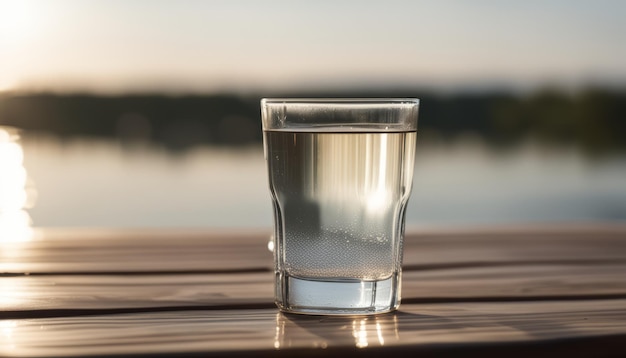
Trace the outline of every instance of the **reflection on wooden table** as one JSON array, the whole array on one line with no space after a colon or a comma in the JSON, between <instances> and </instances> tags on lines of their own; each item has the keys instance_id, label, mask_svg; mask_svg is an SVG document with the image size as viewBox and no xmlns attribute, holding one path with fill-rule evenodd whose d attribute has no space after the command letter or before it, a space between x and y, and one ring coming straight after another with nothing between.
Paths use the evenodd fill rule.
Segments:
<instances>
[{"instance_id":1,"label":"reflection on wooden table","mask_svg":"<svg viewBox=\"0 0 626 358\"><path fill-rule=\"evenodd\" d=\"M396 313L373 316L332 317L291 315L278 312L273 303L272 257L267 247L269 232L259 231L126 230L62 229L36 230L29 241L0 240L0 356L59 356L156 355L303 355L390 354L512 356L530 355L619 356L626 354L626 227L619 225L590 225L573 227L558 226L470 229L423 229L406 235L402 304Z\"/></svg>"}]
</instances>

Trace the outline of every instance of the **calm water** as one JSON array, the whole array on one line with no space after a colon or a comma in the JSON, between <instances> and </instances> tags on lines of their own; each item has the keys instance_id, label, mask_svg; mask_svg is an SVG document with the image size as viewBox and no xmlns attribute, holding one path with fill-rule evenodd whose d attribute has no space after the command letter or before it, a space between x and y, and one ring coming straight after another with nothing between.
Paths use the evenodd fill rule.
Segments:
<instances>
[{"instance_id":1,"label":"calm water","mask_svg":"<svg viewBox=\"0 0 626 358\"><path fill-rule=\"evenodd\" d=\"M151 147L124 148L117 143L108 141L59 141L52 138L25 137L22 141L25 168L29 176L30 199L34 206L27 210L35 226L108 227L272 227L272 211L265 166L261 145L240 149L202 147L179 155ZM413 191L407 211L408 227L427 224L446 225L588 221L626 221L626 155L590 159L573 150L549 149L531 144L505 151L493 149L476 140L465 140L444 144L418 138Z\"/></svg>"}]
</instances>

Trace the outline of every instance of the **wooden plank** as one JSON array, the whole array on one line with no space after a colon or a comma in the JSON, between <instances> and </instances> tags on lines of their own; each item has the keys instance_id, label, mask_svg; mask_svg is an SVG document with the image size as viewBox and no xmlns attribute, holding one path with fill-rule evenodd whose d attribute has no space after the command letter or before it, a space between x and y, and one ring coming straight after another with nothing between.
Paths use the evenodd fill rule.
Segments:
<instances>
[{"instance_id":1,"label":"wooden plank","mask_svg":"<svg viewBox=\"0 0 626 358\"><path fill-rule=\"evenodd\" d=\"M0 317L37 317L55 315L81 314L85 310L106 310L114 312L120 309L173 309L247 306L254 307L273 307L273 274L265 272L261 273L177 275L99 275L21 276L0 278ZM580 299L615 297L626 298L625 264L599 265L558 265L489 266L485 267L412 271L403 273L403 302L454 302L480 301Z\"/></svg>"},{"instance_id":2,"label":"wooden plank","mask_svg":"<svg viewBox=\"0 0 626 358\"><path fill-rule=\"evenodd\" d=\"M240 356L342 355L359 353L369 355L412 353L420 356L467 355L520 357L532 352L534 357L544 357L567 353L569 357L588 356L621 356L626 354L626 300L595 300L571 302L470 303L420 304L405 305L400 312L370 317L325 317L284 315L272 309L175 312L158 312L112 315L9 320L0 320L0 355L7 357L46 357L100 356L144 354L201 356L230 354Z\"/></svg>"},{"instance_id":3,"label":"wooden plank","mask_svg":"<svg viewBox=\"0 0 626 358\"><path fill-rule=\"evenodd\" d=\"M404 353L498 356L553 356L555 352L575 356L599 356L608 352L626 355L625 340L626 299L626 284L622 277L626 269L626 228L618 226L572 228L514 228L491 230L420 230L407 235L401 312L373 317L308 317L281 315L272 305L271 255L266 247L267 232L114 231L46 230L37 239L22 243L0 242L0 298L0 356L69 356L130 354L245 355L345 355L357 352L372 355Z\"/></svg>"},{"instance_id":4,"label":"wooden plank","mask_svg":"<svg viewBox=\"0 0 626 358\"><path fill-rule=\"evenodd\" d=\"M212 306L262 304L271 307L273 300L273 273L258 273L223 275L131 275L79 276L5 277L0 279L0 317L16 317L10 312L42 310L64 310L65 314L70 314L71 310L99 309L104 310L131 308L183 307L196 306ZM27 316L37 316L37 312L30 312Z\"/></svg>"},{"instance_id":5,"label":"wooden plank","mask_svg":"<svg viewBox=\"0 0 626 358\"><path fill-rule=\"evenodd\" d=\"M485 229L478 228L445 230L440 228L433 231L417 231L406 236L408 248L405 252L405 267L420 265L424 267L458 267L491 264L500 265L526 263L534 264L541 263L584 263L605 262L610 261L623 263L626 258L626 226L622 225L574 226L576 225L562 226L550 226L508 227Z\"/></svg>"},{"instance_id":6,"label":"wooden plank","mask_svg":"<svg viewBox=\"0 0 626 358\"><path fill-rule=\"evenodd\" d=\"M272 255L267 248L270 231L253 231L125 230L69 230L47 229L38 231L35 239L25 242L0 242L0 273L56 274L61 273L133 273L140 272L163 273L201 273L270 271L272 267ZM558 226L484 229L473 228L449 230L441 229L422 229L409 232L405 240L404 266L405 270L493 265L557 263L626 263L626 225L602 225L573 227Z\"/></svg>"},{"instance_id":7,"label":"wooden plank","mask_svg":"<svg viewBox=\"0 0 626 358\"><path fill-rule=\"evenodd\" d=\"M272 255L267 248L269 234L262 232L224 231L156 230L116 230L47 229L38 231L33 240L22 242L1 242L0 272L11 273L51 273L128 272L158 272L163 271L174 272L203 271L209 273L215 271L268 270L272 265Z\"/></svg>"}]
</instances>

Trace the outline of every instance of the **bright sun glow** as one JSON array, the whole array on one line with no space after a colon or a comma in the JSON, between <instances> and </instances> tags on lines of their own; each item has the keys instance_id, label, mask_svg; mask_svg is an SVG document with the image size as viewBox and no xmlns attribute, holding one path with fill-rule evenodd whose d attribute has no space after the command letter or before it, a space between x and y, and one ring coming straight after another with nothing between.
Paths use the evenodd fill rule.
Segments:
<instances>
[{"instance_id":1,"label":"bright sun glow","mask_svg":"<svg viewBox=\"0 0 626 358\"><path fill-rule=\"evenodd\" d=\"M24 0L0 0L0 44L8 44L22 40L33 33L38 28L39 22L37 7L32 1Z\"/></svg>"},{"instance_id":2,"label":"bright sun glow","mask_svg":"<svg viewBox=\"0 0 626 358\"><path fill-rule=\"evenodd\" d=\"M31 0L0 0L0 69L0 92L14 89L18 85L20 73L12 66L11 61L23 61L21 57L16 55L28 42L34 38L36 33L41 29L42 21L41 23L42 4L38 4ZM8 63L4 62L8 59Z\"/></svg>"}]
</instances>

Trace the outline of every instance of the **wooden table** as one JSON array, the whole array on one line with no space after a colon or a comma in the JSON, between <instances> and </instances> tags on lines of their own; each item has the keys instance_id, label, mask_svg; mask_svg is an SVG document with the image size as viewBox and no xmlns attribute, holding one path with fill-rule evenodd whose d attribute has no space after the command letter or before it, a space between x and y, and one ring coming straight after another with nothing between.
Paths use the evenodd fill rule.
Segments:
<instances>
[{"instance_id":1,"label":"wooden table","mask_svg":"<svg viewBox=\"0 0 626 358\"><path fill-rule=\"evenodd\" d=\"M12 242L11 238L0 238L0 357L149 355L154 356L294 356L398 355L417 356L502 356L511 357L564 356L573 357L626 356L626 226L619 225L556 226L478 229L424 229L408 232L405 242L402 304L398 312L375 316L333 317L286 315L278 312L272 301L272 257L267 247L269 231L234 232L175 230L39 230L30 241Z\"/></svg>"}]
</instances>

